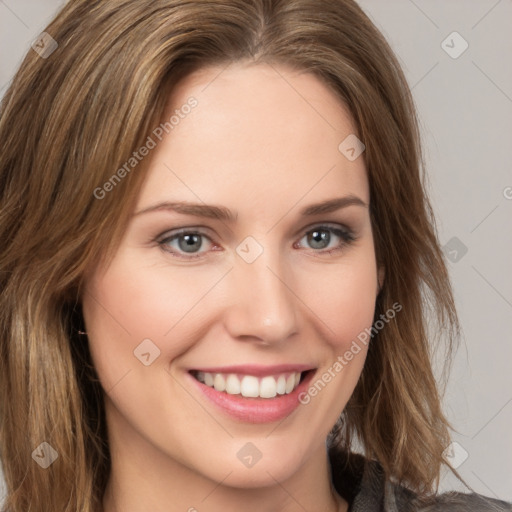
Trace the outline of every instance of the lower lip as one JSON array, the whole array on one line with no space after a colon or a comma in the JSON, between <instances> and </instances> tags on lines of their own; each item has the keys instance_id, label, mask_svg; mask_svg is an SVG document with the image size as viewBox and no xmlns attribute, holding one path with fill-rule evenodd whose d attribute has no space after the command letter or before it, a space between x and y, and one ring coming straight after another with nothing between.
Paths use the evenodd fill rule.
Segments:
<instances>
[{"instance_id":1,"label":"lower lip","mask_svg":"<svg viewBox=\"0 0 512 512\"><path fill-rule=\"evenodd\" d=\"M233 418L248 423L269 423L282 420L288 416L298 408L300 404L299 397L300 393L306 390L315 372L310 370L305 378L301 381L295 390L289 394L279 395L273 398L246 398L239 395L232 395L224 392L220 392L200 382L188 373L188 376L195 384L203 395L216 406Z\"/></svg>"}]
</instances>

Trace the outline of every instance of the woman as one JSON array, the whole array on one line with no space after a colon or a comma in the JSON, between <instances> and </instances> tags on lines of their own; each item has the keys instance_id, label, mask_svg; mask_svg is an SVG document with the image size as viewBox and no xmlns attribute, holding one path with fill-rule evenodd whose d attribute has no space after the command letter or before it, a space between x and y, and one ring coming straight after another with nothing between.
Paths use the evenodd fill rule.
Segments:
<instances>
[{"instance_id":1,"label":"woman","mask_svg":"<svg viewBox=\"0 0 512 512\"><path fill-rule=\"evenodd\" d=\"M473 494L435 494L449 436L430 362L426 317L434 314L450 348L457 332L457 317L428 199L422 187L421 155L414 108L403 74L387 43L353 1L71 0L55 18L23 63L3 101L0 126L2 144L0 236L5 246L1 257L1 451L8 492L4 511L115 511L320 510L512 510L508 503Z\"/></svg>"}]
</instances>

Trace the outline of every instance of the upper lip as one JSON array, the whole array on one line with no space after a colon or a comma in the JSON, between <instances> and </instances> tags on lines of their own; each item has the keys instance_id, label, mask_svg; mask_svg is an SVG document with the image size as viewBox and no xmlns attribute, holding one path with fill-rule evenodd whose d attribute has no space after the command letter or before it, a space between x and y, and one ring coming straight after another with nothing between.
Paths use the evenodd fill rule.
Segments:
<instances>
[{"instance_id":1,"label":"upper lip","mask_svg":"<svg viewBox=\"0 0 512 512\"><path fill-rule=\"evenodd\" d=\"M191 369L191 371L198 371L206 373L240 374L256 376L267 376L284 373L298 372L302 372L314 369L313 365L301 364L282 364L278 365L267 366L259 365L241 365L227 366L205 367L199 367Z\"/></svg>"}]
</instances>

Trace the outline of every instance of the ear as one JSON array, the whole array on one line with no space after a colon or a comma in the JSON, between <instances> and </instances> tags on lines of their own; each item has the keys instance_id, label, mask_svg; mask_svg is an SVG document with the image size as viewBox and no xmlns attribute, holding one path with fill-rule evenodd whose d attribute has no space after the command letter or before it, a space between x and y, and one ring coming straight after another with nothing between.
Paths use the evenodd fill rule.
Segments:
<instances>
[{"instance_id":1,"label":"ear","mask_svg":"<svg viewBox=\"0 0 512 512\"><path fill-rule=\"evenodd\" d=\"M378 268L377 277L378 282L377 285L377 295L379 294L383 286L385 275L385 270L384 265L380 265Z\"/></svg>"}]
</instances>

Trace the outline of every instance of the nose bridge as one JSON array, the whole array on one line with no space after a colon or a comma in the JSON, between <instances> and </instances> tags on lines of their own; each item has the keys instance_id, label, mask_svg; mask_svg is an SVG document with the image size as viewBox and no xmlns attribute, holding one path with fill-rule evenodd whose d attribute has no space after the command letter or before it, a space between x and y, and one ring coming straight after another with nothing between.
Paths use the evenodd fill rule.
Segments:
<instances>
[{"instance_id":1,"label":"nose bridge","mask_svg":"<svg viewBox=\"0 0 512 512\"><path fill-rule=\"evenodd\" d=\"M296 322L296 311L297 303L288 283L291 278L291 272L287 271L286 263L283 259L277 247L265 247L259 256L252 262L240 252L241 256L237 256L234 270L232 274L232 282L234 297L228 316L228 329L234 337L242 336L254 338L266 343L276 343L284 340L294 333L297 327ZM241 243L242 248L248 248Z\"/></svg>"}]
</instances>

